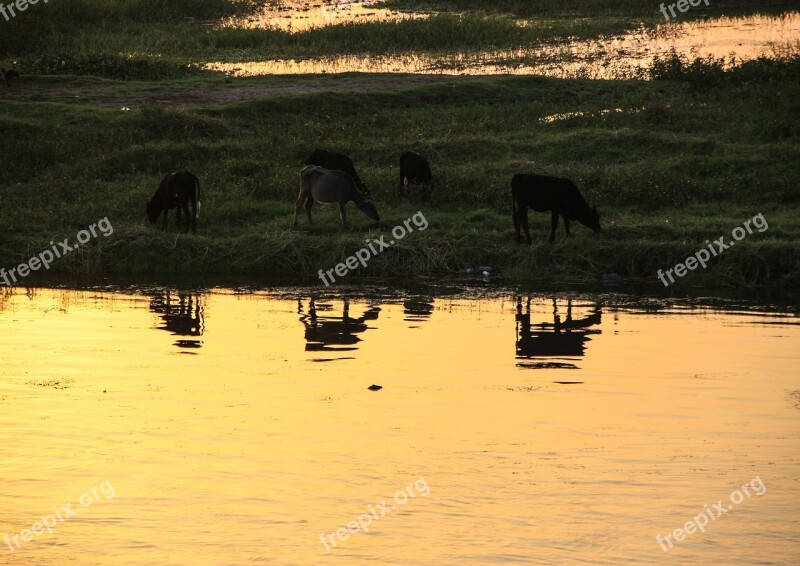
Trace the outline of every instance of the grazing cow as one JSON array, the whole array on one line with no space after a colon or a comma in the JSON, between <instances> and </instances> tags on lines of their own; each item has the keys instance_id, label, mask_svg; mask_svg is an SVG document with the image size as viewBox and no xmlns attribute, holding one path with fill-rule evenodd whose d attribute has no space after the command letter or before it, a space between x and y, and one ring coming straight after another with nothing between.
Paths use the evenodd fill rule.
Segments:
<instances>
[{"instance_id":1,"label":"grazing cow","mask_svg":"<svg viewBox=\"0 0 800 566\"><path fill-rule=\"evenodd\" d=\"M189 232L189 224L191 224L192 232L196 233L196 220L199 216L200 204L200 186L198 178L193 174L187 171L179 171L165 176L151 200L147 203L146 208L147 215L151 223L155 223L163 210L163 229L166 229L168 211L177 207L176 214L178 227L181 225L181 210L185 213L187 221L186 232ZM190 218L188 206L189 201L192 205L192 214Z\"/></svg>"},{"instance_id":2,"label":"grazing cow","mask_svg":"<svg viewBox=\"0 0 800 566\"><path fill-rule=\"evenodd\" d=\"M3 79L6 84L9 88L11 85L11 80L19 78L19 72L13 69L7 70L4 68L0 67L0 72L2 75Z\"/></svg>"},{"instance_id":3,"label":"grazing cow","mask_svg":"<svg viewBox=\"0 0 800 566\"><path fill-rule=\"evenodd\" d=\"M346 225L346 211L345 206L347 202L353 201L358 208L370 218L376 221L380 220L377 210L373 202L363 195L356 185L355 180L345 172L338 170L331 170L312 165L304 168L300 173L301 185L299 196L295 204L293 225L297 226L297 215L304 205L311 225L312 223L311 210L315 201L323 204L338 203L343 230Z\"/></svg>"},{"instance_id":4,"label":"grazing cow","mask_svg":"<svg viewBox=\"0 0 800 566\"><path fill-rule=\"evenodd\" d=\"M513 215L517 243L520 243L520 225L524 228L528 245L532 242L528 227L528 207L540 212L551 211L552 215L550 242L554 241L559 216L563 217L567 236L570 236L569 221L576 220L596 232L600 233L599 215L595 207L590 208L580 193L576 185L567 179L533 174L515 174L512 180Z\"/></svg>"},{"instance_id":5,"label":"grazing cow","mask_svg":"<svg viewBox=\"0 0 800 566\"><path fill-rule=\"evenodd\" d=\"M413 183L423 184L427 186L427 196L430 196L430 185L433 179L429 163L424 157L417 153L409 151L406 151L401 154L400 161L400 190L403 194L407 191L409 186Z\"/></svg>"},{"instance_id":6,"label":"grazing cow","mask_svg":"<svg viewBox=\"0 0 800 566\"><path fill-rule=\"evenodd\" d=\"M369 197L370 195L369 190L360 179L356 172L352 161L347 155L323 149L316 149L309 157L307 161L307 165L314 165L331 170L339 170L345 172L353 178L358 188L364 196Z\"/></svg>"}]
</instances>

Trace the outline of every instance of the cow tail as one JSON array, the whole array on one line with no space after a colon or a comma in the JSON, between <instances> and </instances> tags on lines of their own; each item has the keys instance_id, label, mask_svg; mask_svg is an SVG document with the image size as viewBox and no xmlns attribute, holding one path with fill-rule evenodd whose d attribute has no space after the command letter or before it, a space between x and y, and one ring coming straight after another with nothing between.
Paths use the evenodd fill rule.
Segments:
<instances>
[{"instance_id":1,"label":"cow tail","mask_svg":"<svg viewBox=\"0 0 800 566\"><path fill-rule=\"evenodd\" d=\"M195 194L197 205L197 211L196 218L199 218L200 214L201 207L200 194L200 185L199 180L196 175L195 178Z\"/></svg>"}]
</instances>

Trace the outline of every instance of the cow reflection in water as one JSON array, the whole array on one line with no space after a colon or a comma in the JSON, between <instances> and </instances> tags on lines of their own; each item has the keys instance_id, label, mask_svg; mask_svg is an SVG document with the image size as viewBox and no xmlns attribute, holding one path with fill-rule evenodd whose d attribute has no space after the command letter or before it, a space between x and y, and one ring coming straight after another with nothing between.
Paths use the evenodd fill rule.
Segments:
<instances>
[{"instance_id":1,"label":"cow reflection in water","mask_svg":"<svg viewBox=\"0 0 800 566\"><path fill-rule=\"evenodd\" d=\"M434 309L433 298L429 297L412 297L403 301L405 321L410 322L423 322L429 319ZM410 328L419 328L419 326L410 326Z\"/></svg>"},{"instance_id":2,"label":"cow reflection in water","mask_svg":"<svg viewBox=\"0 0 800 566\"><path fill-rule=\"evenodd\" d=\"M305 327L306 351L352 351L357 349L356 344L362 340L357 334L362 333L369 328L367 322L378 318L381 309L377 306L369 306L359 318L350 317L350 307L348 299L344 299L342 314L333 316L320 314L333 311L333 305L326 303L318 303L312 297L309 301L308 311L305 312L302 301L298 299L298 311L301 315L300 320ZM331 361L326 359L317 361Z\"/></svg>"},{"instance_id":3,"label":"cow reflection in water","mask_svg":"<svg viewBox=\"0 0 800 566\"><path fill-rule=\"evenodd\" d=\"M533 359L537 361L516 363L518 367L535 368L561 368L576 369L574 364L558 361L543 361L539 358L569 359L584 356L586 344L592 334L600 334L602 330L589 328L601 323L601 305L597 302L591 309L589 315L581 318L572 318L572 300L567 301L566 318L562 320L556 299L552 299L553 309L553 322L531 323L531 297L527 298L524 311L522 297L517 297L516 332L516 359Z\"/></svg>"},{"instance_id":4,"label":"cow reflection in water","mask_svg":"<svg viewBox=\"0 0 800 566\"><path fill-rule=\"evenodd\" d=\"M150 311L158 314L162 323L158 328L169 332L173 335L192 337L202 336L204 331L204 308L201 295L196 293L178 293L177 297L168 290L163 294L152 296L150 302ZM203 345L201 340L193 339L180 339L175 342L176 346L183 348L199 348Z\"/></svg>"}]
</instances>

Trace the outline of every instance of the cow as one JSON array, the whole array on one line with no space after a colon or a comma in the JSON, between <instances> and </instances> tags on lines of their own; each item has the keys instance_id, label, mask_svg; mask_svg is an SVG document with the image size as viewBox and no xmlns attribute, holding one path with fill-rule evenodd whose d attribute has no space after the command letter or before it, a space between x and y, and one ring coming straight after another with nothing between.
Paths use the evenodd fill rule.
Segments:
<instances>
[{"instance_id":1,"label":"cow","mask_svg":"<svg viewBox=\"0 0 800 566\"><path fill-rule=\"evenodd\" d=\"M191 224L192 233L196 233L196 220L199 216L200 206L200 186L198 178L193 174L187 171L178 171L165 176L151 199L146 206L146 210L149 221L154 224L158 219L159 215L163 212L163 229L166 230L168 211L177 207L176 214L178 227L181 225L181 210L185 213L187 221L186 230L187 233ZM190 219L188 205L190 201L192 205L192 215Z\"/></svg>"},{"instance_id":2,"label":"cow","mask_svg":"<svg viewBox=\"0 0 800 566\"><path fill-rule=\"evenodd\" d=\"M311 210L314 203L327 204L334 203L338 204L343 230L346 226L346 211L345 206L347 202L353 201L358 208L370 218L376 221L380 220L377 210L373 202L361 193L352 177L341 170L331 170L321 167L312 165L304 168L300 174L300 192L294 208L294 219L293 226L297 226L297 217L301 208L305 207L310 224L313 224Z\"/></svg>"},{"instance_id":3,"label":"cow","mask_svg":"<svg viewBox=\"0 0 800 566\"><path fill-rule=\"evenodd\" d=\"M427 186L426 196L430 196L430 185L433 179L429 163L424 157L415 152L409 151L404 151L400 157L400 192L406 194L411 184L423 184Z\"/></svg>"},{"instance_id":4,"label":"cow","mask_svg":"<svg viewBox=\"0 0 800 566\"><path fill-rule=\"evenodd\" d=\"M4 68L0 67L0 75L1 73L6 86L10 87L12 79L18 79L20 75L17 71L13 69L7 70Z\"/></svg>"},{"instance_id":5,"label":"cow","mask_svg":"<svg viewBox=\"0 0 800 566\"><path fill-rule=\"evenodd\" d=\"M528 244L533 243L528 228L528 207L540 212L551 211L552 218L551 225L550 243L554 242L559 216L563 217L567 236L570 237L569 220L576 220L597 233L601 232L598 213L595 207L590 208L580 193L576 185L568 179L534 174L515 174L512 179L513 216L517 244L520 244L520 225L524 228Z\"/></svg>"},{"instance_id":6,"label":"cow","mask_svg":"<svg viewBox=\"0 0 800 566\"><path fill-rule=\"evenodd\" d=\"M323 149L315 149L306 162L307 165L314 165L331 170L339 170L345 172L353 178L358 188L364 196L369 197L370 195L369 191L365 184L361 181L355 170L352 160L347 155Z\"/></svg>"}]
</instances>

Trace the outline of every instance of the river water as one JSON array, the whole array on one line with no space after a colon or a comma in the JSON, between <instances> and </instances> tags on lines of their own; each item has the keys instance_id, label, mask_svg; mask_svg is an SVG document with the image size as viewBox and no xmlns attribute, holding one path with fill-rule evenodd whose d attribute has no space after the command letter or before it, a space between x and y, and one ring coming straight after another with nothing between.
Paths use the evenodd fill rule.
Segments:
<instances>
[{"instance_id":1,"label":"river water","mask_svg":"<svg viewBox=\"0 0 800 566\"><path fill-rule=\"evenodd\" d=\"M0 564L495 564L658 563L791 564L800 556L800 322L795 307L714 300L667 300L615 294L545 294L468 288L444 295L347 291L319 295L319 288L178 290L155 287L128 289L17 289L0 295Z\"/></svg>"}]
</instances>

